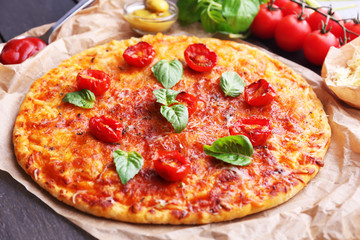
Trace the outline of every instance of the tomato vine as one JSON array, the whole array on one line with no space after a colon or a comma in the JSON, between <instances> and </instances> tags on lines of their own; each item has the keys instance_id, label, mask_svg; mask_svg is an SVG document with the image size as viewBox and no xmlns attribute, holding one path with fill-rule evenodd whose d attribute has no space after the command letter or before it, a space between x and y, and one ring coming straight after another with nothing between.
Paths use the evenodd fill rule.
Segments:
<instances>
[{"instance_id":1,"label":"tomato vine","mask_svg":"<svg viewBox=\"0 0 360 240\"><path fill-rule=\"evenodd\" d=\"M331 20L333 20L337 24L343 29L344 37L343 41L341 44L343 45L347 43L348 39L348 33L350 34L354 34L358 36L360 36L359 34L346 28L340 21L347 20L349 19L340 19L340 20L334 17L334 12L332 8L333 7L325 6L317 6L315 7L305 3L304 1L294 0L289 0L292 2L296 3L300 5L304 8L312 9L314 11L322 15L327 18L326 22L328 22ZM319 10L321 9L325 9L323 8L328 9L327 14ZM355 19L351 19L349 20L353 20Z\"/></svg>"}]
</instances>

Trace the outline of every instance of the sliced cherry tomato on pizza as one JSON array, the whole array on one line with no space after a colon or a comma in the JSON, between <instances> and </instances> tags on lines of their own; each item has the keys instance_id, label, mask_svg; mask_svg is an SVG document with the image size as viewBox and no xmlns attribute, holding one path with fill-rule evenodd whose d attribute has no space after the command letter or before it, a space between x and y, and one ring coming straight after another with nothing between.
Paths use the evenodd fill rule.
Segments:
<instances>
[{"instance_id":1,"label":"sliced cherry tomato on pizza","mask_svg":"<svg viewBox=\"0 0 360 240\"><path fill-rule=\"evenodd\" d=\"M90 118L89 123L90 132L98 139L104 142L110 143L114 143L119 141L122 137L123 125L119 122L111 118L110 118L103 115L99 117L94 117Z\"/></svg>"},{"instance_id":2,"label":"sliced cherry tomato on pizza","mask_svg":"<svg viewBox=\"0 0 360 240\"><path fill-rule=\"evenodd\" d=\"M129 64L138 67L143 67L149 65L153 60L155 55L155 51L151 44L150 44L146 42L142 41L132 46L130 46L124 51L123 56L125 61Z\"/></svg>"},{"instance_id":3,"label":"sliced cherry tomato on pizza","mask_svg":"<svg viewBox=\"0 0 360 240\"><path fill-rule=\"evenodd\" d=\"M87 89L94 93L97 96L102 95L109 89L111 80L109 75L102 71L98 70L87 69L82 71L78 73L77 78L77 85L80 90L83 89Z\"/></svg>"},{"instance_id":4,"label":"sliced cherry tomato on pizza","mask_svg":"<svg viewBox=\"0 0 360 240\"><path fill-rule=\"evenodd\" d=\"M186 105L188 109L189 116L191 116L197 109L198 98L195 96L191 94L184 92L182 92L177 95L176 100Z\"/></svg>"},{"instance_id":5,"label":"sliced cherry tomato on pizza","mask_svg":"<svg viewBox=\"0 0 360 240\"><path fill-rule=\"evenodd\" d=\"M244 118L237 121L234 125L229 128L230 135L244 135L249 138L253 146L254 147L259 146L264 144L271 133L272 127L271 129L270 120L265 118L255 118L252 117L248 118Z\"/></svg>"},{"instance_id":6,"label":"sliced cherry tomato on pizza","mask_svg":"<svg viewBox=\"0 0 360 240\"><path fill-rule=\"evenodd\" d=\"M185 60L188 66L192 69L199 72L205 72L210 70L215 66L217 62L217 58L218 58L216 53L208 48L205 44L201 43L194 43L196 44L192 44L187 47L184 53Z\"/></svg>"},{"instance_id":7,"label":"sliced cherry tomato on pizza","mask_svg":"<svg viewBox=\"0 0 360 240\"><path fill-rule=\"evenodd\" d=\"M154 161L154 165L157 172L163 179L173 182L178 181L185 177L186 173L187 175L190 170L190 166L191 167L190 161L177 151L171 151L167 152L161 152L159 157Z\"/></svg>"},{"instance_id":8,"label":"sliced cherry tomato on pizza","mask_svg":"<svg viewBox=\"0 0 360 240\"><path fill-rule=\"evenodd\" d=\"M0 62L3 64L17 64L21 63L27 59L28 58L34 55L46 46L46 43L42 40L38 38L34 37L26 37L28 38L10 40L4 47L1 52L0 57Z\"/></svg>"},{"instance_id":9,"label":"sliced cherry tomato on pizza","mask_svg":"<svg viewBox=\"0 0 360 240\"><path fill-rule=\"evenodd\" d=\"M244 92L245 90L245 99L248 104L252 106L263 106L268 104L273 100L276 95L275 91L268 81L267 82L265 79L261 79L251 84L246 86Z\"/></svg>"}]
</instances>

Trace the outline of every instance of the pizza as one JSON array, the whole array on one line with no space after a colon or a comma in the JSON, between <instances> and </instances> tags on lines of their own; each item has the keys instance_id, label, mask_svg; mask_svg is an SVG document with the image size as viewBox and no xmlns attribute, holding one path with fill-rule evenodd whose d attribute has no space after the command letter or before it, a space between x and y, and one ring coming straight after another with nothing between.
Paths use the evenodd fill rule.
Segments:
<instances>
[{"instance_id":1,"label":"pizza","mask_svg":"<svg viewBox=\"0 0 360 240\"><path fill-rule=\"evenodd\" d=\"M13 136L14 150L18 163L32 179L57 199L80 210L98 216L128 222L162 224L201 224L231 220L268 209L284 203L306 186L324 164L324 157L330 142L331 131L321 103L306 80L282 63L256 48L232 41L184 36L169 36L158 34L111 42L88 49L66 60L33 83L22 104L14 125Z\"/></svg>"}]
</instances>

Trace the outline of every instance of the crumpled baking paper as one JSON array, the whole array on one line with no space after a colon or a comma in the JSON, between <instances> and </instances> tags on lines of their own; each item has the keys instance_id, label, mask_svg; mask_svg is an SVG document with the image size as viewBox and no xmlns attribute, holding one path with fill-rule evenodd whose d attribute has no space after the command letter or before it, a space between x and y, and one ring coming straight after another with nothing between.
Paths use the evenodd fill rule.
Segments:
<instances>
[{"instance_id":1,"label":"crumpled baking paper","mask_svg":"<svg viewBox=\"0 0 360 240\"><path fill-rule=\"evenodd\" d=\"M0 129L0 148L1 152L0 169L8 172L31 192L57 212L88 232L97 238L109 240L116 239L246 239L348 239L360 239L360 170L360 111L347 105L330 94L320 76L301 66L273 54L269 54L282 61L304 77L313 88L321 101L328 116L332 131L332 138L330 146L325 158L325 165L318 174L302 191L285 203L272 209L256 214L232 221L205 225L183 226L130 224L91 216L65 205L44 191L18 167L13 151L12 138L12 128L21 103L32 82L67 58L87 48L107 42L113 39L125 39L136 36L122 16L124 0L101 0L89 7L68 20L53 38L53 42L34 57L18 65L0 65L0 121L3 125ZM195 35L201 37L211 36L204 32L199 24L194 24L184 29L177 24L166 34L177 35ZM25 34L38 35L47 30L50 25L40 27L31 30Z\"/></svg>"}]
</instances>

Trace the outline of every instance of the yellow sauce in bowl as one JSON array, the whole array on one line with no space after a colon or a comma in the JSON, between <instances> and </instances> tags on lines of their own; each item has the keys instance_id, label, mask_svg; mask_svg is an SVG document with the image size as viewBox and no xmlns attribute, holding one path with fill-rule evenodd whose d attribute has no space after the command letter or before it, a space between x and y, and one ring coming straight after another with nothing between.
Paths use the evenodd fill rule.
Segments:
<instances>
[{"instance_id":1,"label":"yellow sauce in bowl","mask_svg":"<svg viewBox=\"0 0 360 240\"><path fill-rule=\"evenodd\" d=\"M154 33L161 32L165 32L171 28L177 18L177 10L176 5L170 5L164 0L148 0L145 5L141 2L139 2L143 5L138 4L134 9L134 10L128 13L124 16L134 30L141 34Z\"/></svg>"}]
</instances>

